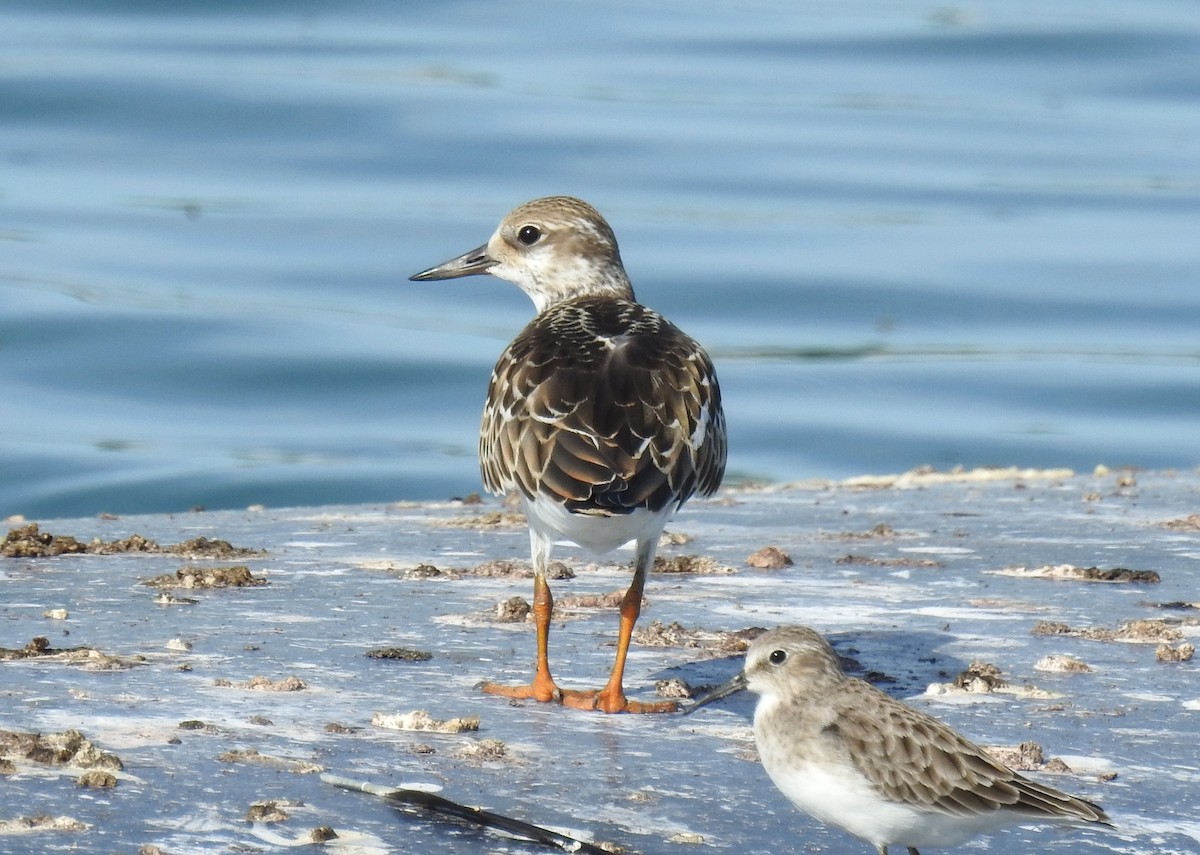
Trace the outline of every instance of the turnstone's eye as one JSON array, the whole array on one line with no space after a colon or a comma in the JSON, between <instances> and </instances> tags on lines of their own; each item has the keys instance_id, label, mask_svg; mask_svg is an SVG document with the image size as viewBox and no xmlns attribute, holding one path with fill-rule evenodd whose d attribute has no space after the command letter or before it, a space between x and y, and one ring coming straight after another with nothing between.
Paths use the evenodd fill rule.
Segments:
<instances>
[{"instance_id":1,"label":"turnstone's eye","mask_svg":"<svg viewBox=\"0 0 1200 855\"><path fill-rule=\"evenodd\" d=\"M537 242L542 236L541 230L532 225L526 225L520 229L517 236L519 241L526 246L531 246Z\"/></svg>"},{"instance_id":2,"label":"turnstone's eye","mask_svg":"<svg viewBox=\"0 0 1200 855\"><path fill-rule=\"evenodd\" d=\"M781 649L776 649L770 653L768 658L770 663L773 665L780 665L787 659L787 653Z\"/></svg>"}]
</instances>

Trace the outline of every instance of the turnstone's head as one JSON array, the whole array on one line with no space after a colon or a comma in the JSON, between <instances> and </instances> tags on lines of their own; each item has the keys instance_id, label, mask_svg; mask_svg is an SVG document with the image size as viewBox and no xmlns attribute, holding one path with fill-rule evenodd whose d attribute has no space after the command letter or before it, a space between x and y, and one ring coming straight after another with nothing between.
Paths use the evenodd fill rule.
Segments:
<instances>
[{"instance_id":1,"label":"turnstone's head","mask_svg":"<svg viewBox=\"0 0 1200 855\"><path fill-rule=\"evenodd\" d=\"M520 205L508 214L485 245L410 277L413 281L438 280L488 273L516 284L532 299L539 313L561 301L583 296L607 296L632 300L633 292L621 261L615 235L600 213L590 205L574 197L556 196L537 199Z\"/></svg>"}]
</instances>

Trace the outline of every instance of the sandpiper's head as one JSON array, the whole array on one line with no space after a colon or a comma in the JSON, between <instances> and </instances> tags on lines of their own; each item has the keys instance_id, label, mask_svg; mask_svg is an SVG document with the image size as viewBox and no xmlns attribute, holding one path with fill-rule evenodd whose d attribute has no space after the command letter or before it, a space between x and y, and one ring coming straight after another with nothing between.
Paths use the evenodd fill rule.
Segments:
<instances>
[{"instance_id":1,"label":"sandpiper's head","mask_svg":"<svg viewBox=\"0 0 1200 855\"><path fill-rule=\"evenodd\" d=\"M747 688L769 701L778 701L812 693L822 693L846 678L836 653L821 635L807 626L778 627L761 635L749 644L742 672L726 683L701 696L688 708L687 712Z\"/></svg>"},{"instance_id":2,"label":"sandpiper's head","mask_svg":"<svg viewBox=\"0 0 1200 855\"><path fill-rule=\"evenodd\" d=\"M777 628L761 635L748 647L743 674L749 689L765 698L772 696L783 698L820 691L846 678L837 655L823 636L808 627L791 626Z\"/></svg>"},{"instance_id":3,"label":"sandpiper's head","mask_svg":"<svg viewBox=\"0 0 1200 855\"><path fill-rule=\"evenodd\" d=\"M621 261L614 233L600 213L590 205L574 197L556 196L537 199L520 205L508 214L485 245L410 277L414 281L448 279L488 273L516 284L532 299L539 313L555 303L581 296L611 296L632 300L632 290Z\"/></svg>"}]
</instances>

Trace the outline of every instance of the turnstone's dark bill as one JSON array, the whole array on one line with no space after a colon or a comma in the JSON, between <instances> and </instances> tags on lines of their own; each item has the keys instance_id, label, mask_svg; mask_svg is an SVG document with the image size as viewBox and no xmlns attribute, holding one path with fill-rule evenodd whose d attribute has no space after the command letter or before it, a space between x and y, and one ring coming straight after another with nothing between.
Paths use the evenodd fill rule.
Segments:
<instances>
[{"instance_id":1,"label":"turnstone's dark bill","mask_svg":"<svg viewBox=\"0 0 1200 855\"><path fill-rule=\"evenodd\" d=\"M659 314L636 301L610 226L592 206L572 197L548 197L529 202L508 213L486 245L410 277L414 280L438 280L488 273L517 284L533 301L538 314L500 356L492 375L482 420L479 454L484 485L494 493L518 492L528 519L534 570L534 611L537 633L537 666L532 683L518 687L484 684L485 692L610 712L654 712L675 710L675 703L628 701L621 683L631 635L640 610L644 586L666 519L695 493L711 495L721 482L726 460L726 433L719 388L712 363L700 345ZM597 692L562 691L554 682L548 664L548 635L553 600L545 576L554 539L563 538L599 555L632 540L636 543L633 581L622 601L616 659L607 685Z\"/></svg>"},{"instance_id":2,"label":"turnstone's dark bill","mask_svg":"<svg viewBox=\"0 0 1200 855\"><path fill-rule=\"evenodd\" d=\"M754 734L763 765L776 786L797 806L822 822L835 825L871 843L880 855L887 855L889 846L906 846L909 855L919 855L918 847L951 847L977 834L1012 825L1056 822L1112 826L1100 806L1022 777L941 722L844 673L835 653L822 636L807 627L782 627L761 635L750 644L742 673L697 700L687 711L747 688L760 696L754 714Z\"/></svg>"}]
</instances>

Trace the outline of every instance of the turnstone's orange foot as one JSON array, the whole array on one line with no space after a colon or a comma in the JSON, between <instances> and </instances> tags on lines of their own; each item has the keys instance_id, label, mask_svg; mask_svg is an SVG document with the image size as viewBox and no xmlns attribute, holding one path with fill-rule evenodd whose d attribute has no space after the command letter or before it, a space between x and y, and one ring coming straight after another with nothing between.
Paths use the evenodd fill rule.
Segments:
<instances>
[{"instance_id":1,"label":"turnstone's orange foot","mask_svg":"<svg viewBox=\"0 0 1200 855\"><path fill-rule=\"evenodd\" d=\"M564 703L564 693L553 683L548 685L535 683L519 685L508 685L489 682L483 682L477 687L485 693L521 700L533 700L543 703Z\"/></svg>"},{"instance_id":2,"label":"turnstone's orange foot","mask_svg":"<svg viewBox=\"0 0 1200 855\"><path fill-rule=\"evenodd\" d=\"M553 543L562 538L600 555L631 541L636 543L634 579L622 607L616 659L607 687L596 695L560 695L567 705L614 712L663 712L675 709L675 704L629 702L620 689L629 640L640 609L641 593L667 519L695 494L711 495L721 483L726 463L726 428L715 370L704 348L663 316L637 301L620 257L614 232L598 211L579 199L560 196L533 200L509 212L486 244L409 278L425 282L488 273L517 284L532 300L538 314L501 354L493 370L482 419L479 449L483 484L493 494L517 493L529 523L534 572L539 673L549 673L547 646L552 600L545 578ZM536 681L530 689L497 693L551 701L553 695Z\"/></svg>"},{"instance_id":3,"label":"turnstone's orange foot","mask_svg":"<svg viewBox=\"0 0 1200 855\"><path fill-rule=\"evenodd\" d=\"M606 695L601 691L587 691L565 690L562 696L562 705L576 709L614 713L650 714L657 713L674 713L681 707L673 701L662 701L646 702L628 699L623 694L615 697Z\"/></svg>"}]
</instances>

